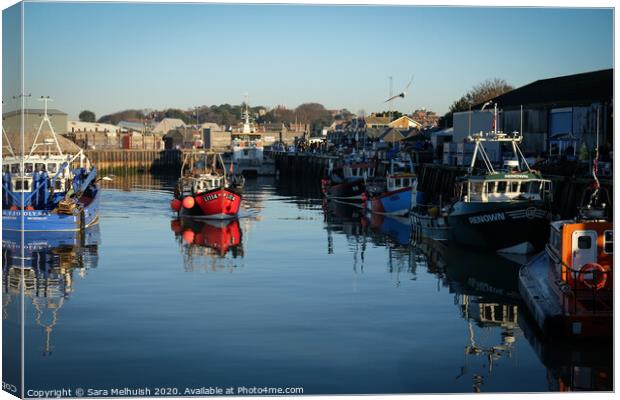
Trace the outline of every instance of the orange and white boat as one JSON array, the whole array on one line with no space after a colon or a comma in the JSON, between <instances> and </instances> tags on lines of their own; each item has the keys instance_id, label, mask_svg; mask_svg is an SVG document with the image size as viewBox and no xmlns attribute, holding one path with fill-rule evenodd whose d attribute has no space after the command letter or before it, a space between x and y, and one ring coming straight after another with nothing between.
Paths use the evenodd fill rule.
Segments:
<instances>
[{"instance_id":1,"label":"orange and white boat","mask_svg":"<svg viewBox=\"0 0 620 400\"><path fill-rule=\"evenodd\" d=\"M604 208L589 206L581 209L576 219L551 222L550 238L545 250L520 269L519 276L519 291L535 320L543 332L568 338L589 337L611 337L613 330L613 223L608 220Z\"/></svg>"}]
</instances>

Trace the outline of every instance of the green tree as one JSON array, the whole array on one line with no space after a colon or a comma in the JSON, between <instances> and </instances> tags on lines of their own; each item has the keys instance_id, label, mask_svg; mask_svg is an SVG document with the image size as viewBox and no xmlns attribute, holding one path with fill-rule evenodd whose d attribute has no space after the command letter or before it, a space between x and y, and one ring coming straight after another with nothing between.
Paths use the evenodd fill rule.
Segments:
<instances>
[{"instance_id":1,"label":"green tree","mask_svg":"<svg viewBox=\"0 0 620 400\"><path fill-rule=\"evenodd\" d=\"M188 124L195 123L195 117L194 119L189 115L183 111L179 109L175 109L172 108L168 109L164 112L164 117L167 118L174 118L181 119L184 123Z\"/></svg>"},{"instance_id":2,"label":"green tree","mask_svg":"<svg viewBox=\"0 0 620 400\"><path fill-rule=\"evenodd\" d=\"M85 122L95 122L96 120L96 116L94 112L87 110L83 110L78 116L80 121Z\"/></svg>"},{"instance_id":3,"label":"green tree","mask_svg":"<svg viewBox=\"0 0 620 400\"><path fill-rule=\"evenodd\" d=\"M499 78L495 78L493 79L489 79L475 86L457 100L453 102L449 109L449 112L442 117L438 123L439 126L453 126L453 113L458 112L467 111L471 108L479 106L483 103L514 89L513 87L504 80Z\"/></svg>"}]
</instances>

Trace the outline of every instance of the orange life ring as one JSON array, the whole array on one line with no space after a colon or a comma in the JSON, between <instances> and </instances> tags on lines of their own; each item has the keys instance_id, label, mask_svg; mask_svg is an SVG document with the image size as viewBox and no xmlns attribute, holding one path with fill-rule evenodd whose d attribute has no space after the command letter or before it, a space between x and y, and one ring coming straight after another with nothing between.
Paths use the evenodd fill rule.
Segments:
<instances>
[{"instance_id":1,"label":"orange life ring","mask_svg":"<svg viewBox=\"0 0 620 400\"><path fill-rule=\"evenodd\" d=\"M607 272L600 264L596 263L587 263L582 266L579 271L579 281L591 289L600 290L605 286L607 279ZM592 279L586 279L586 275L592 272ZM599 274L594 274L595 270L599 272Z\"/></svg>"}]
</instances>

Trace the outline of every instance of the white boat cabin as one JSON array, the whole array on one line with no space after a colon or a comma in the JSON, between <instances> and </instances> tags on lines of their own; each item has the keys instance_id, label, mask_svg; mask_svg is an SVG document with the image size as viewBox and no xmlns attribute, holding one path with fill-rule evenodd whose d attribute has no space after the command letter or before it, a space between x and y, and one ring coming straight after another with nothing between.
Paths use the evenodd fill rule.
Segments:
<instances>
[{"instance_id":1,"label":"white boat cabin","mask_svg":"<svg viewBox=\"0 0 620 400\"><path fill-rule=\"evenodd\" d=\"M367 164L353 164L349 165L345 165L342 169L345 180L360 180L358 179L365 180L371 178L375 176L375 168L370 166Z\"/></svg>"},{"instance_id":2,"label":"white boat cabin","mask_svg":"<svg viewBox=\"0 0 620 400\"><path fill-rule=\"evenodd\" d=\"M535 177L530 177L529 174L520 174L521 178L517 178L516 175L502 174L496 174L499 176L489 176L477 178L472 178L462 182L459 187L459 198L465 202L501 202L521 200L539 200L552 201L551 181Z\"/></svg>"},{"instance_id":3,"label":"white boat cabin","mask_svg":"<svg viewBox=\"0 0 620 400\"><path fill-rule=\"evenodd\" d=\"M33 155L25 158L23 164L23 171L21 160L16 157L8 157L3 160L2 167L3 174L10 173L11 181L11 190L14 192L30 192L34 189L33 182L33 178L36 173L45 172L48 174L48 179L50 184L54 180L53 192L64 192L69 186L69 181L71 177L70 165L67 163L63 169L63 163L67 162L67 156L49 156Z\"/></svg>"},{"instance_id":4,"label":"white boat cabin","mask_svg":"<svg viewBox=\"0 0 620 400\"><path fill-rule=\"evenodd\" d=\"M390 192L406 188L412 188L416 180L416 176L413 174L398 174L394 175L387 175L387 191Z\"/></svg>"}]
</instances>

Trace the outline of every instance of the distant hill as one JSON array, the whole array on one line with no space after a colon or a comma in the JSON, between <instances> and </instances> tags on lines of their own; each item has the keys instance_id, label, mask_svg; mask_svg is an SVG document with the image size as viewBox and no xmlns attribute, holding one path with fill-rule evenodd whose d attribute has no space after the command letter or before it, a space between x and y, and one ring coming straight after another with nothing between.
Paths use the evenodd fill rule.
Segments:
<instances>
[{"instance_id":1,"label":"distant hill","mask_svg":"<svg viewBox=\"0 0 620 400\"><path fill-rule=\"evenodd\" d=\"M139 120L145 118L144 113L140 110L126 110L115 113L103 116L98 119L98 123L107 123L111 124L116 125L121 121L126 120Z\"/></svg>"}]
</instances>

